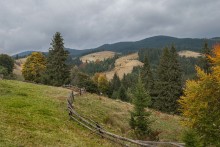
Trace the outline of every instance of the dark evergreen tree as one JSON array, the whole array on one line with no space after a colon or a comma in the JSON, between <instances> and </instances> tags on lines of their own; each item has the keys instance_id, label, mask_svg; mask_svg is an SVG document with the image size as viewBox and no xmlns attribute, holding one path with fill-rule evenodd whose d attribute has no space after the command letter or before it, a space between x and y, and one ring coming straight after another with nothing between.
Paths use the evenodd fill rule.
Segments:
<instances>
[{"instance_id":1,"label":"dark evergreen tree","mask_svg":"<svg viewBox=\"0 0 220 147\"><path fill-rule=\"evenodd\" d=\"M209 56L213 55L212 54L211 48L209 48L207 41L206 43L205 41L204 46L202 50L202 54L203 52L204 56L200 58L200 63L203 70L207 73L211 73L211 63L208 57Z\"/></svg>"},{"instance_id":2,"label":"dark evergreen tree","mask_svg":"<svg viewBox=\"0 0 220 147\"><path fill-rule=\"evenodd\" d=\"M182 74L180 66L178 59L178 55L173 45L170 50L167 48L164 49L161 57L159 66L158 67L158 79L156 83L157 97L155 100L154 107L155 107L161 111L171 113L177 113L178 108L178 104L177 101L181 95L182 93Z\"/></svg>"},{"instance_id":3,"label":"dark evergreen tree","mask_svg":"<svg viewBox=\"0 0 220 147\"><path fill-rule=\"evenodd\" d=\"M155 49L157 48L152 49L146 48L145 49L141 49L138 51L139 59L141 62L144 62L145 57L147 56L147 57L151 64L151 67L153 67L157 65L158 65L160 56L162 51L161 49Z\"/></svg>"},{"instance_id":4,"label":"dark evergreen tree","mask_svg":"<svg viewBox=\"0 0 220 147\"><path fill-rule=\"evenodd\" d=\"M67 83L69 75L69 71L68 67L66 63L68 55L68 51L65 51L63 39L60 33L58 32L57 31L53 37L51 44L51 49L50 47L49 52L47 60L46 70L45 75L46 75L45 79L45 83L51 85L60 86L66 83Z\"/></svg>"},{"instance_id":5,"label":"dark evergreen tree","mask_svg":"<svg viewBox=\"0 0 220 147\"><path fill-rule=\"evenodd\" d=\"M116 73L115 73L112 80L111 79L112 87L113 90L118 90L120 88L121 84L120 79Z\"/></svg>"},{"instance_id":6,"label":"dark evergreen tree","mask_svg":"<svg viewBox=\"0 0 220 147\"><path fill-rule=\"evenodd\" d=\"M170 64L170 82L169 80L171 87L171 94L172 94L170 98L170 107L169 112L179 113L178 112L178 104L177 100L179 99L183 92L182 87L182 70L178 59L178 55L176 50L174 46L172 46L170 50L171 55Z\"/></svg>"},{"instance_id":7,"label":"dark evergreen tree","mask_svg":"<svg viewBox=\"0 0 220 147\"><path fill-rule=\"evenodd\" d=\"M118 99L118 91L113 91L111 97L113 99Z\"/></svg>"},{"instance_id":8,"label":"dark evergreen tree","mask_svg":"<svg viewBox=\"0 0 220 147\"><path fill-rule=\"evenodd\" d=\"M151 135L152 131L150 127L151 122L150 119L150 112L145 110L145 108L149 106L151 101L151 98L148 92L147 93L141 80L140 74L138 80L136 87L136 91L135 89L133 104L134 102L134 109L132 113L131 111L131 115L130 124L131 128L134 129L135 133L139 139L145 139L149 137Z\"/></svg>"},{"instance_id":9,"label":"dark evergreen tree","mask_svg":"<svg viewBox=\"0 0 220 147\"><path fill-rule=\"evenodd\" d=\"M86 90L87 91L91 93L98 93L98 87L96 83L89 77L90 76L86 74L79 71L80 70L76 67L78 66L76 66L72 68L70 72L70 80L71 84L80 88L85 88Z\"/></svg>"},{"instance_id":10,"label":"dark evergreen tree","mask_svg":"<svg viewBox=\"0 0 220 147\"><path fill-rule=\"evenodd\" d=\"M6 54L0 54L0 66L1 66L7 69L7 74L11 74L13 71L14 66L14 62L13 58Z\"/></svg>"},{"instance_id":11,"label":"dark evergreen tree","mask_svg":"<svg viewBox=\"0 0 220 147\"><path fill-rule=\"evenodd\" d=\"M160 62L157 70L158 78L158 80L163 81L169 81L169 77L170 79L169 75L170 63L171 55L169 50L166 46L166 48L164 48L163 52L160 58Z\"/></svg>"},{"instance_id":12,"label":"dark evergreen tree","mask_svg":"<svg viewBox=\"0 0 220 147\"><path fill-rule=\"evenodd\" d=\"M150 66L147 56L145 56L144 60L144 64L142 69L141 70L141 78L146 90L150 92L150 94L153 89L154 82L153 77Z\"/></svg>"},{"instance_id":13,"label":"dark evergreen tree","mask_svg":"<svg viewBox=\"0 0 220 147\"><path fill-rule=\"evenodd\" d=\"M115 73L112 80L111 80L109 84L110 84L108 92L108 96L115 99L118 97L116 93L117 93L121 85L121 83L120 79L116 73Z\"/></svg>"},{"instance_id":14,"label":"dark evergreen tree","mask_svg":"<svg viewBox=\"0 0 220 147\"><path fill-rule=\"evenodd\" d=\"M121 85L118 91L118 98L122 100L123 101L129 101L127 95L125 87L122 85Z\"/></svg>"},{"instance_id":15,"label":"dark evergreen tree","mask_svg":"<svg viewBox=\"0 0 220 147\"><path fill-rule=\"evenodd\" d=\"M3 77L8 75L8 71L7 68L6 68L2 66L0 66L0 78L4 78Z\"/></svg>"},{"instance_id":16,"label":"dark evergreen tree","mask_svg":"<svg viewBox=\"0 0 220 147\"><path fill-rule=\"evenodd\" d=\"M121 80L121 84L123 84L127 90L128 86L129 88L128 81L128 74L126 75L124 74Z\"/></svg>"},{"instance_id":17,"label":"dark evergreen tree","mask_svg":"<svg viewBox=\"0 0 220 147\"><path fill-rule=\"evenodd\" d=\"M141 68L142 67L137 66L139 67L134 67L132 71L132 73L129 73L125 75L125 73L121 81L122 84L124 85L125 89L131 88L133 92L133 89L135 89L135 84L133 83L136 83L138 79L139 72Z\"/></svg>"},{"instance_id":18,"label":"dark evergreen tree","mask_svg":"<svg viewBox=\"0 0 220 147\"><path fill-rule=\"evenodd\" d=\"M83 63L80 59L80 57L78 57L76 58L72 61L73 66L74 65L79 66Z\"/></svg>"},{"instance_id":19,"label":"dark evergreen tree","mask_svg":"<svg viewBox=\"0 0 220 147\"><path fill-rule=\"evenodd\" d=\"M86 59L86 62L81 64L79 63L77 64L80 64L80 69L81 71L90 75L94 75L95 73L99 73L112 70L114 67L115 60L119 57L116 56L115 57L107 59L106 59L103 61L96 60L94 63L94 61L90 62L89 63ZM75 60L74 62L76 62Z\"/></svg>"},{"instance_id":20,"label":"dark evergreen tree","mask_svg":"<svg viewBox=\"0 0 220 147\"><path fill-rule=\"evenodd\" d=\"M109 82L109 88L107 92L107 96L110 98L114 98L113 95L113 91L114 93L112 84L113 83Z\"/></svg>"}]
</instances>

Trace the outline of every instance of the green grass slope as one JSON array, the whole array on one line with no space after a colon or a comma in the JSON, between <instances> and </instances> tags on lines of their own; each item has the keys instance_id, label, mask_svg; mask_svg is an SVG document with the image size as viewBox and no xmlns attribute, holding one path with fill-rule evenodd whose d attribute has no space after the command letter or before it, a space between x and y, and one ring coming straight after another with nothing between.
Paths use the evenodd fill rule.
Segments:
<instances>
[{"instance_id":1,"label":"green grass slope","mask_svg":"<svg viewBox=\"0 0 220 147\"><path fill-rule=\"evenodd\" d=\"M86 130L72 121L69 120L68 114L66 110L66 97L70 91L65 89L46 86L37 85L15 81L11 81L1 80L0 83L0 146L79 146L113 146L109 142L99 137L94 135L90 135L91 132Z\"/></svg>"},{"instance_id":2,"label":"green grass slope","mask_svg":"<svg viewBox=\"0 0 220 147\"><path fill-rule=\"evenodd\" d=\"M31 84L22 82L5 80L1 80L0 83L0 146L81 146L114 146L116 145L93 134L75 122L69 120L66 107L66 98L70 91L66 89L48 86ZM132 137L132 133L129 127L129 111L131 111L133 106L131 104L98 96L94 94L85 94L85 95L75 97L74 108L82 115L98 122L107 130L114 133L131 138ZM161 132L159 136L161 141L180 141L181 133L183 129L179 124L180 117L164 114L156 111L152 111L152 120L154 120L152 125L153 129Z\"/></svg>"},{"instance_id":3,"label":"green grass slope","mask_svg":"<svg viewBox=\"0 0 220 147\"><path fill-rule=\"evenodd\" d=\"M76 97L74 104L76 110L80 114L87 118L94 120L100 123L107 130L116 134L124 136L130 138L134 138L133 134L129 126L130 112L133 108L132 104L124 102L118 100L114 100L107 98L98 96L94 94L88 94L78 97ZM159 137L160 141L175 141L180 142L181 140L181 132L182 134L184 128L180 125L180 120L182 119L178 116L165 114L157 111L149 110L152 113L151 118L152 122L153 120L152 126L153 130L160 132Z\"/></svg>"}]
</instances>

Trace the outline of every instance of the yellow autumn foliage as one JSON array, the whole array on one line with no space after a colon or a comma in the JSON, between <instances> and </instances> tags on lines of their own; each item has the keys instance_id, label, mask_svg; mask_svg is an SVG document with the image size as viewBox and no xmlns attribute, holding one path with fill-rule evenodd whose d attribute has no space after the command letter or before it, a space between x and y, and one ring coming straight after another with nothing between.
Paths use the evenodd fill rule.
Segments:
<instances>
[{"instance_id":1,"label":"yellow autumn foliage","mask_svg":"<svg viewBox=\"0 0 220 147\"><path fill-rule=\"evenodd\" d=\"M33 52L27 59L23 66L22 70L22 74L27 81L40 82L40 79L42 75L45 70L46 66L46 59L42 53L38 52Z\"/></svg>"},{"instance_id":2,"label":"yellow autumn foliage","mask_svg":"<svg viewBox=\"0 0 220 147\"><path fill-rule=\"evenodd\" d=\"M215 45L213 51L213 56L209 56L209 57L213 64L212 69L212 73L208 74L206 73L200 68L196 66L197 75L198 79L196 80L189 80L186 82L186 86L184 90L184 96L181 97L179 101L181 108L180 110L185 119L182 121L184 125L193 129L198 133L203 141L211 145L220 145L220 45Z\"/></svg>"},{"instance_id":3,"label":"yellow autumn foliage","mask_svg":"<svg viewBox=\"0 0 220 147\"><path fill-rule=\"evenodd\" d=\"M107 92L109 87L109 83L105 74L100 73L96 73L93 78L93 80L98 86L99 91L103 93L103 94L107 94L105 93Z\"/></svg>"}]
</instances>

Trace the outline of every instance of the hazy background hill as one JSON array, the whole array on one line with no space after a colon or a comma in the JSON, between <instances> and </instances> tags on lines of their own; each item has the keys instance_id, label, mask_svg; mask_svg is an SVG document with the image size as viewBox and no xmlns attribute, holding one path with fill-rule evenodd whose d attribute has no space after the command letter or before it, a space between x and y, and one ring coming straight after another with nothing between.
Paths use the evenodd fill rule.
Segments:
<instances>
[{"instance_id":1,"label":"hazy background hill","mask_svg":"<svg viewBox=\"0 0 220 147\"><path fill-rule=\"evenodd\" d=\"M87 49L83 50L80 50L67 48L65 49L71 54L69 55L73 57L80 56L83 54L88 52L88 50ZM35 51L26 51L19 53L12 56L13 57L17 57L15 56L21 57L25 57L29 55L33 52L37 52ZM43 52L41 53L48 54L48 52L47 52Z\"/></svg>"},{"instance_id":2,"label":"hazy background hill","mask_svg":"<svg viewBox=\"0 0 220 147\"><path fill-rule=\"evenodd\" d=\"M179 38L167 36L153 36L155 37L150 37L139 41L121 42L110 44L105 44L100 46L96 48L87 49L81 50L66 48L70 53L71 57L76 57L80 56L99 51L107 50L117 52L123 53L135 52L142 48L161 49L167 46L174 44L176 48L178 51L183 50L188 50L200 52L203 47L205 41L208 42L209 47L214 46L212 45L220 41L220 37L216 37L208 39L196 38ZM34 51L27 51L20 53L12 56L15 57L17 56L22 57L29 55Z\"/></svg>"},{"instance_id":3,"label":"hazy background hill","mask_svg":"<svg viewBox=\"0 0 220 147\"><path fill-rule=\"evenodd\" d=\"M106 44L101 46L95 49L102 49L109 50L117 52L133 52L138 50L142 48L155 48L160 49L166 47L164 46L169 46L173 44L174 44L178 51L179 50L184 50L201 51L201 47L202 48L205 41L207 41L210 47L214 44L219 41L219 37L217 37L209 39L189 38L178 38L167 36L156 36L148 38L139 41L131 42L122 42L111 44Z\"/></svg>"}]
</instances>

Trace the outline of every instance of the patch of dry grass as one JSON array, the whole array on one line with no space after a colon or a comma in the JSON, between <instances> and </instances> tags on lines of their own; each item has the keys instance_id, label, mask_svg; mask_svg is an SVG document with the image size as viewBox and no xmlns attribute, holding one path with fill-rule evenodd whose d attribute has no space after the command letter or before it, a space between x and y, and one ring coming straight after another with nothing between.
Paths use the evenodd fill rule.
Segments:
<instances>
[{"instance_id":1,"label":"patch of dry grass","mask_svg":"<svg viewBox=\"0 0 220 147\"><path fill-rule=\"evenodd\" d=\"M115 54L115 52L107 51L101 51L103 52L98 52L86 55L81 57L80 60L85 63L87 61L88 62L103 61L106 59L111 58L113 58Z\"/></svg>"},{"instance_id":2,"label":"patch of dry grass","mask_svg":"<svg viewBox=\"0 0 220 147\"><path fill-rule=\"evenodd\" d=\"M190 57L197 58L201 56L202 56L202 54L197 52L185 50L184 51L180 51L178 52L179 56L189 58Z\"/></svg>"},{"instance_id":3,"label":"patch of dry grass","mask_svg":"<svg viewBox=\"0 0 220 147\"><path fill-rule=\"evenodd\" d=\"M124 74L126 74L131 73L134 67L139 66L143 66L143 63L138 60L138 53L132 53L134 54L129 54L129 55L118 58L115 62L115 68L112 70L108 72L105 72L106 75L108 80L111 80L113 77L115 73L119 76L120 79L122 79Z\"/></svg>"},{"instance_id":4,"label":"patch of dry grass","mask_svg":"<svg viewBox=\"0 0 220 147\"><path fill-rule=\"evenodd\" d=\"M22 73L22 67L24 63L25 63L27 58L23 58L15 60L14 68L13 73L16 77L16 79L21 80L21 81L25 79L23 78Z\"/></svg>"}]
</instances>

